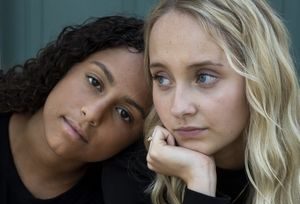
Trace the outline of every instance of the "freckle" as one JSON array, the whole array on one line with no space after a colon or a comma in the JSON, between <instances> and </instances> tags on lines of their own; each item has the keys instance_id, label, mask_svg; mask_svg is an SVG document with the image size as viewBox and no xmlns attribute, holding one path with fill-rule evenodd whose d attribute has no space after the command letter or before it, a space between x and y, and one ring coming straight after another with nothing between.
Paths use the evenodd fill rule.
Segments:
<instances>
[{"instance_id":1,"label":"freckle","mask_svg":"<svg viewBox=\"0 0 300 204\"><path fill-rule=\"evenodd\" d=\"M173 44L173 42L174 41L170 40L169 39L168 44Z\"/></svg>"}]
</instances>

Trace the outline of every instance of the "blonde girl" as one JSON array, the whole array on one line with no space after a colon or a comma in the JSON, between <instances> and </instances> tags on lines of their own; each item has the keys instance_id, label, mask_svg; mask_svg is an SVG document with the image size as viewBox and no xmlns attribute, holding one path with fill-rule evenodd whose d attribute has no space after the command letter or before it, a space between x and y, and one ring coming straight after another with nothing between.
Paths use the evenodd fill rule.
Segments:
<instances>
[{"instance_id":1,"label":"blonde girl","mask_svg":"<svg viewBox=\"0 0 300 204\"><path fill-rule=\"evenodd\" d=\"M300 204L300 122L299 83L289 50L289 39L286 29L281 20L264 0L162 0L154 9L148 19L145 38L146 44L145 58L146 68L153 91L154 107L146 122L146 145L149 151L147 157L148 167L157 173L156 181L150 186L153 204L178 203L190 204L194 203L209 204L239 203L264 204Z\"/></svg>"}]
</instances>

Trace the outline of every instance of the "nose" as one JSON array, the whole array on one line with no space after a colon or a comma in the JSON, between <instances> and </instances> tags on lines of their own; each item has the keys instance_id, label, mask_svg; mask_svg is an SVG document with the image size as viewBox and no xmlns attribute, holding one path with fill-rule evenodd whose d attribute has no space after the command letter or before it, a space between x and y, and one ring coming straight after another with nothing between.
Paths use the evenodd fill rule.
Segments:
<instances>
[{"instance_id":1,"label":"nose","mask_svg":"<svg viewBox=\"0 0 300 204\"><path fill-rule=\"evenodd\" d=\"M95 127L99 125L105 114L105 113L109 108L109 103L105 101L100 101L95 100L95 101L90 102L81 107L80 111L81 115L82 116L84 121L88 123L90 126Z\"/></svg>"},{"instance_id":2,"label":"nose","mask_svg":"<svg viewBox=\"0 0 300 204\"><path fill-rule=\"evenodd\" d=\"M183 118L190 115L190 116L195 114L197 112L197 108L195 98L194 100L193 94L189 87L176 87L173 97L173 99L171 107L171 114L178 118Z\"/></svg>"}]
</instances>

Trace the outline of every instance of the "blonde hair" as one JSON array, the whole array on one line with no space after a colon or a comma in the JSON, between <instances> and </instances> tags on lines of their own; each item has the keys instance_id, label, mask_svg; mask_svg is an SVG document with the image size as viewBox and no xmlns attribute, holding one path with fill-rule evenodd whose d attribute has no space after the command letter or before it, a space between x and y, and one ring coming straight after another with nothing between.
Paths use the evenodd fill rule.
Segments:
<instances>
[{"instance_id":1,"label":"blonde hair","mask_svg":"<svg viewBox=\"0 0 300 204\"><path fill-rule=\"evenodd\" d=\"M249 123L244 131L247 136L247 143L245 153L245 166L251 186L252 195L248 197L248 202L254 204L270 203L275 204L297 204L300 200L300 103L299 84L295 68L289 52L289 39L287 31L281 20L264 0L162 0L153 10L146 23L145 40L146 45L145 56L146 71L150 80L149 67L149 36L154 23L162 16L172 10L185 13L197 19L201 25L216 41L223 50L230 65L234 70L245 78L247 99L249 104L250 114ZM152 200L154 204L172 203L173 204L182 203L184 194L185 184L177 178L162 175L158 175L151 187ZM161 123L153 108L146 121L145 128L146 138L151 135L154 126Z\"/></svg>"}]
</instances>

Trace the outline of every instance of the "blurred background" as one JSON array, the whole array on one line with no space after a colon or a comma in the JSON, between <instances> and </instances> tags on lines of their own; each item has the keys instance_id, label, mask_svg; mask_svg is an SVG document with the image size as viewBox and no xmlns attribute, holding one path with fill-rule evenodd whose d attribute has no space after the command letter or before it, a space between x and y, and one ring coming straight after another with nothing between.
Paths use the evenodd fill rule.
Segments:
<instances>
[{"instance_id":1,"label":"blurred background","mask_svg":"<svg viewBox=\"0 0 300 204\"><path fill-rule=\"evenodd\" d=\"M158 0L69 0L0 0L0 68L5 70L13 65L23 63L27 58L34 57L39 49L46 45L49 42L55 39L64 26L75 24L80 24L89 17L95 17L109 15L132 15L141 18L145 18L147 14ZM300 73L300 23L300 0L268 0L271 5L282 17L291 34L293 58Z\"/></svg>"}]
</instances>

